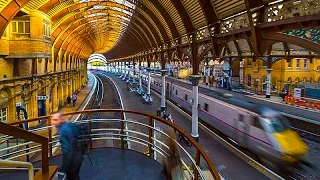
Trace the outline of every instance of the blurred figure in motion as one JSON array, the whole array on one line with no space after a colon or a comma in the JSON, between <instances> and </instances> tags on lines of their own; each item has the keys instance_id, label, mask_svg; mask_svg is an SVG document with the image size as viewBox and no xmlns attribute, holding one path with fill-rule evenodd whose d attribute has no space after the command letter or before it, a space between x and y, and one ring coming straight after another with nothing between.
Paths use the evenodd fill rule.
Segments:
<instances>
[{"instance_id":1,"label":"blurred figure in motion","mask_svg":"<svg viewBox=\"0 0 320 180\"><path fill-rule=\"evenodd\" d=\"M80 133L80 131L77 125L72 123L67 122L60 113L56 113L51 116L51 120L52 124L58 128L58 132L60 135L60 141L61 147L63 154L63 162L61 167L59 167L59 172L61 172L66 173L67 179L70 180L80 180L79 173L83 160L83 155L81 151L82 150L78 148L77 140Z\"/></svg>"},{"instance_id":2,"label":"blurred figure in motion","mask_svg":"<svg viewBox=\"0 0 320 180\"><path fill-rule=\"evenodd\" d=\"M71 97L69 95L67 98L67 103L68 107L70 107L71 101Z\"/></svg>"},{"instance_id":3,"label":"blurred figure in motion","mask_svg":"<svg viewBox=\"0 0 320 180\"><path fill-rule=\"evenodd\" d=\"M175 133L173 129L171 129L169 133L170 139L169 137L168 144L170 150L168 158L164 160L164 165L166 177L167 180L184 180L184 178L182 166L179 149L173 140L174 139L176 139L176 137Z\"/></svg>"}]
</instances>

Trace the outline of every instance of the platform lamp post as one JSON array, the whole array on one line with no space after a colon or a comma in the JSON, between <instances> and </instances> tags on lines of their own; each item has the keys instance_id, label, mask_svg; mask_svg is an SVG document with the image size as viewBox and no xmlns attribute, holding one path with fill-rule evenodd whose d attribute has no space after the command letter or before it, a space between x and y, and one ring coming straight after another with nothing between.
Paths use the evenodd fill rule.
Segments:
<instances>
[{"instance_id":1,"label":"platform lamp post","mask_svg":"<svg viewBox=\"0 0 320 180\"><path fill-rule=\"evenodd\" d=\"M139 88L141 91L142 87L142 73L141 70L142 72L141 67L142 69L141 64L142 63L140 60L139 65Z\"/></svg>"},{"instance_id":2,"label":"platform lamp post","mask_svg":"<svg viewBox=\"0 0 320 180\"><path fill-rule=\"evenodd\" d=\"M134 60L133 62L133 83L134 87L136 83L136 64Z\"/></svg>"},{"instance_id":3,"label":"platform lamp post","mask_svg":"<svg viewBox=\"0 0 320 180\"><path fill-rule=\"evenodd\" d=\"M148 83L147 94L149 98L151 95L151 70L150 65L147 69L148 77Z\"/></svg>"},{"instance_id":4,"label":"platform lamp post","mask_svg":"<svg viewBox=\"0 0 320 180\"><path fill-rule=\"evenodd\" d=\"M267 88L266 86L267 89L266 90L266 98L270 98L271 96L271 73L273 69L266 69L267 73L267 77L266 84Z\"/></svg>"}]
</instances>

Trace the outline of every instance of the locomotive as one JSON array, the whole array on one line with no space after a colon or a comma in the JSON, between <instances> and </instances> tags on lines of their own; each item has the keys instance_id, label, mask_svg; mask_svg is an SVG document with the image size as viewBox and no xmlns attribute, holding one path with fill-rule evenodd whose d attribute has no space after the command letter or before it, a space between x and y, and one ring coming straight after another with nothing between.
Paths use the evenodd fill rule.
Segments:
<instances>
[{"instance_id":1,"label":"locomotive","mask_svg":"<svg viewBox=\"0 0 320 180\"><path fill-rule=\"evenodd\" d=\"M292 165L297 164L305 159L308 153L308 147L296 131L292 130L289 121L276 110L239 99L232 96L217 92L211 97L203 94L199 94L198 114L199 118L222 133L235 143L251 152L262 161L270 163L271 162L277 169L283 165ZM191 90L176 84L172 81L166 83L167 94L166 95L168 99L190 112L192 111L192 92ZM161 80L152 78L151 88L161 94ZM146 84L146 79L142 81Z\"/></svg>"}]
</instances>

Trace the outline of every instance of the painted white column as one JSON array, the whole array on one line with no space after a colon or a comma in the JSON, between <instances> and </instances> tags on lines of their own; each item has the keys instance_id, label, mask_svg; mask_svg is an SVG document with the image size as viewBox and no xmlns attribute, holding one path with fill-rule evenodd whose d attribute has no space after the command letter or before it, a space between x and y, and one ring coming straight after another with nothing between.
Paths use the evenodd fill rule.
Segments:
<instances>
[{"instance_id":1,"label":"painted white column","mask_svg":"<svg viewBox=\"0 0 320 180\"><path fill-rule=\"evenodd\" d=\"M210 72L210 68L207 68L206 77L206 85L209 85L209 80Z\"/></svg>"},{"instance_id":2,"label":"painted white column","mask_svg":"<svg viewBox=\"0 0 320 180\"><path fill-rule=\"evenodd\" d=\"M166 108L166 102L165 104L166 100L166 87L165 78L166 70L162 70L161 72L162 76L162 80L161 85L162 83L161 99L161 111L164 111Z\"/></svg>"},{"instance_id":3,"label":"painted white column","mask_svg":"<svg viewBox=\"0 0 320 180\"><path fill-rule=\"evenodd\" d=\"M142 89L142 77L141 68L139 65L139 88Z\"/></svg>"},{"instance_id":4,"label":"painted white column","mask_svg":"<svg viewBox=\"0 0 320 180\"><path fill-rule=\"evenodd\" d=\"M123 62L120 62L120 69L121 67L120 77L123 77Z\"/></svg>"},{"instance_id":5,"label":"painted white column","mask_svg":"<svg viewBox=\"0 0 320 180\"><path fill-rule=\"evenodd\" d=\"M151 69L149 68L147 68L148 74L148 85L147 94L150 95L151 93Z\"/></svg>"},{"instance_id":6,"label":"painted white column","mask_svg":"<svg viewBox=\"0 0 320 180\"><path fill-rule=\"evenodd\" d=\"M136 84L136 66L134 62L133 69L133 84Z\"/></svg>"},{"instance_id":7,"label":"painted white column","mask_svg":"<svg viewBox=\"0 0 320 180\"><path fill-rule=\"evenodd\" d=\"M267 69L267 74L266 87L267 85L266 89L267 87L266 92L266 98L270 98L271 96L271 75L272 69Z\"/></svg>"},{"instance_id":8,"label":"painted white column","mask_svg":"<svg viewBox=\"0 0 320 180\"><path fill-rule=\"evenodd\" d=\"M130 70L131 72L130 67L129 65L128 70L128 78L130 82L130 72L131 74Z\"/></svg>"},{"instance_id":9,"label":"painted white column","mask_svg":"<svg viewBox=\"0 0 320 180\"><path fill-rule=\"evenodd\" d=\"M198 87L199 81L201 78L201 76L197 75L191 75L190 77L191 83L192 81L193 93L192 111L192 131L191 135L197 142L199 138L198 127Z\"/></svg>"}]
</instances>

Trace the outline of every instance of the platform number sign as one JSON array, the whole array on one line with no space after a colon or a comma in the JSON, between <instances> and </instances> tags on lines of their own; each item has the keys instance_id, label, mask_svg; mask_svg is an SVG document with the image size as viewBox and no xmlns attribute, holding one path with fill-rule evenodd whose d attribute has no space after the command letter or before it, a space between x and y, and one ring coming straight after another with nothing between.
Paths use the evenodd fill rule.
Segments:
<instances>
[{"instance_id":1,"label":"platform number sign","mask_svg":"<svg viewBox=\"0 0 320 180\"><path fill-rule=\"evenodd\" d=\"M47 96L37 96L37 100L46 100L47 98Z\"/></svg>"}]
</instances>

